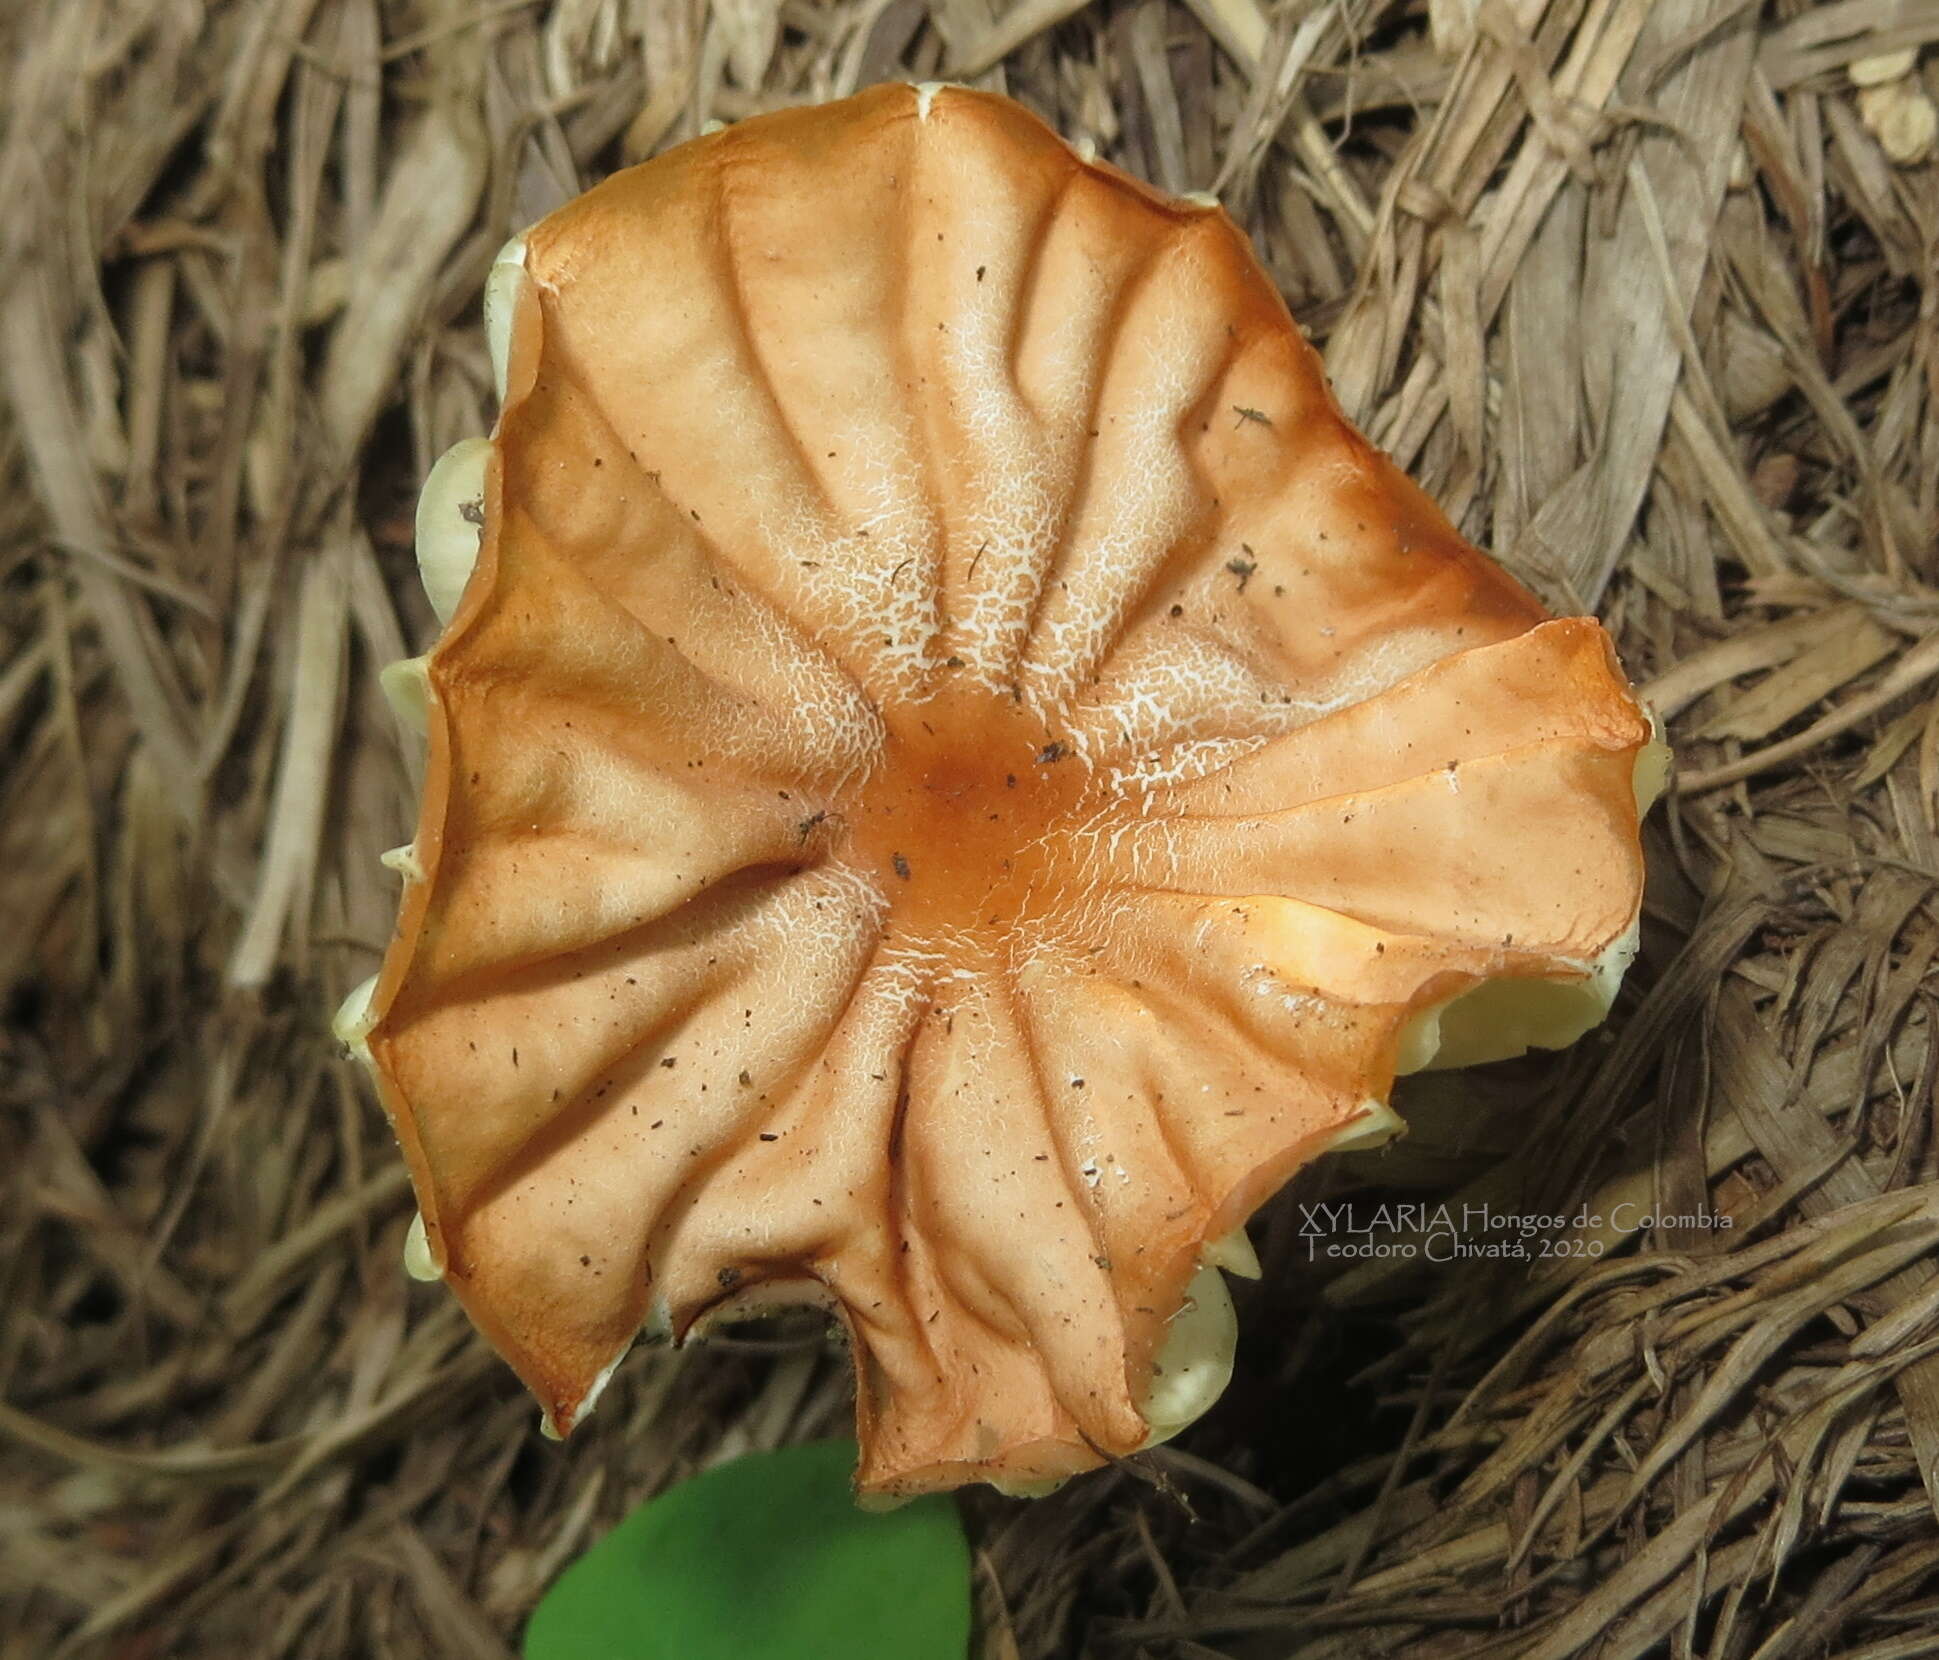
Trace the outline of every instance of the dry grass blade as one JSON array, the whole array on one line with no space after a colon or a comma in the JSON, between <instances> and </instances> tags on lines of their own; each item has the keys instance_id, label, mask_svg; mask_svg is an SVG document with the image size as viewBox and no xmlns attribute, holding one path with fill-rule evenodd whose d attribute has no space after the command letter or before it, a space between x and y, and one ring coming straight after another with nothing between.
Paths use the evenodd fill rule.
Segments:
<instances>
[{"instance_id":1,"label":"dry grass blade","mask_svg":"<svg viewBox=\"0 0 1939 1660\"><path fill-rule=\"evenodd\" d=\"M442 1298L397 1276L407 1190L384 1122L322 1034L320 1012L375 964L394 897L375 855L407 838L417 764L371 681L433 626L410 577L411 498L429 459L489 419L477 289L507 233L605 172L725 121L893 77L975 76L1169 188L1218 188L1328 360L1340 397L1463 523L1558 605L1600 612L1680 750L1674 798L1653 826L1642 960L1611 1039L1471 1077L1411 1080L1409 1141L1319 1172L1262 1217L1235 1388L1186 1441L1028 1506L972 1494L983 1655L1313 1660L1928 1654L1939 1615L1939 1124L1939 700L1939 158L1905 138L1939 90L1939 10L1925 0L1300 0L109 0L0 8L0 278L0 1133L14 1150L0 1190L0 1656L502 1655L558 1568L636 1500L721 1457L842 1426L847 1372L812 1324L701 1354L638 1355L570 1447L540 1444L513 1383ZM1323 1200L1365 1211L1412 1200L1563 1217L1536 1259L1427 1257L1434 1228L1389 1210L1363 1237L1394 1255L1328 1268L1300 1209Z\"/></svg>"}]
</instances>

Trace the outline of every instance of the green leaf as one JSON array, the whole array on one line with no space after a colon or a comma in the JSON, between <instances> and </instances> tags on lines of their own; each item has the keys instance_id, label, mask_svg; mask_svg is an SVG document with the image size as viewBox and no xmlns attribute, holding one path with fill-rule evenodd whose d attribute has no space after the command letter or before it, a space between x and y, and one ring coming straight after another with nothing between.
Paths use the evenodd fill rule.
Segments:
<instances>
[{"instance_id":1,"label":"green leaf","mask_svg":"<svg viewBox=\"0 0 1939 1660\"><path fill-rule=\"evenodd\" d=\"M854 1660L963 1660L968 1645L970 1613L969 1555L955 1507L946 1497L927 1497L883 1514L857 1509L849 1483L857 1452L851 1441L827 1441L750 1455L713 1469L639 1507L567 1570L538 1605L525 1635L524 1660Z\"/></svg>"}]
</instances>

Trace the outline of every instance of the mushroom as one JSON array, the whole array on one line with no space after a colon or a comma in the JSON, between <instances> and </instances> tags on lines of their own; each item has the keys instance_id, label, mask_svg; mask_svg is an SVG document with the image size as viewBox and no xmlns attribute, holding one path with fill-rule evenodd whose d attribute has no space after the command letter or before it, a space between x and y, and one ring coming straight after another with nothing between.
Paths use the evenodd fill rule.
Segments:
<instances>
[{"instance_id":1,"label":"mushroom","mask_svg":"<svg viewBox=\"0 0 1939 1660\"><path fill-rule=\"evenodd\" d=\"M1222 1273L1255 1271L1243 1224L1295 1171L1327 1150L1391 1136L1396 1071L1571 1041L1605 1013L1634 947L1642 878L1637 817L1661 779L1662 751L1595 621L1552 618L1345 422L1308 347L1240 233L1209 198L1176 200L1075 152L1014 102L956 88L883 86L842 102L751 119L614 176L513 242L491 273L488 333L504 401L494 433L447 456L426 484L418 546L442 637L386 683L428 731L429 762L395 941L336 1029L372 1069L416 1185L413 1269L443 1278L564 1433L583 1417L636 1335L675 1340L776 1301L821 1303L846 1326L858 1376L859 1488L883 1499L978 1480L1029 1493L1150 1443L1205 1410L1229 1376L1234 1324Z\"/></svg>"}]
</instances>

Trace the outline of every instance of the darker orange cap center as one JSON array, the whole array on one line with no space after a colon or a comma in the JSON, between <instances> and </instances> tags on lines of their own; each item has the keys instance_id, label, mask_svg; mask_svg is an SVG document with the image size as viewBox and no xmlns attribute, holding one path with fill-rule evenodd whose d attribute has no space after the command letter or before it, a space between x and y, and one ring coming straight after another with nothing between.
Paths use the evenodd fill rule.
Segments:
<instances>
[{"instance_id":1,"label":"darker orange cap center","mask_svg":"<svg viewBox=\"0 0 1939 1660\"><path fill-rule=\"evenodd\" d=\"M1069 879L1068 833L1093 806L1090 769L1041 719L1001 694L971 694L924 704L901 715L876 765L843 806L837 839L849 861L869 873L889 900L891 929L910 943L1001 939L1026 918L1060 902Z\"/></svg>"}]
</instances>

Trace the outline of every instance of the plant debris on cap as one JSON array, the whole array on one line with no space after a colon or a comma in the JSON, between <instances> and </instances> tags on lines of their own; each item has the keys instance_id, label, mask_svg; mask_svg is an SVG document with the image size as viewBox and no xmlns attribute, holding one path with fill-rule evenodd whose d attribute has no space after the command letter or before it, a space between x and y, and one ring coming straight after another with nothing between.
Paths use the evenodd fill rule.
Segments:
<instances>
[{"instance_id":1,"label":"plant debris on cap","mask_svg":"<svg viewBox=\"0 0 1939 1660\"><path fill-rule=\"evenodd\" d=\"M1221 1266L1244 1266L1233 1231L1299 1167L1332 1146L1389 1132L1395 1072L1570 1041L1603 1014L1632 951L1643 876L1636 819L1660 780L1661 752L1595 621L1554 620L1344 421L1298 328L1228 218L1080 157L1015 103L953 88L890 87L722 130L609 180L517 240L495 268L487 307L505 403L496 431L439 464L418 521L427 588L451 614L435 649L388 680L428 725L429 765L396 940L338 1029L372 1064L420 1199L423 1255L567 1432L641 1329L672 1337L773 1299L826 1301L853 1340L863 1489L895 1495L980 1479L1024 1490L1135 1450L1204 1408L1231 1364Z\"/></svg>"}]
</instances>

